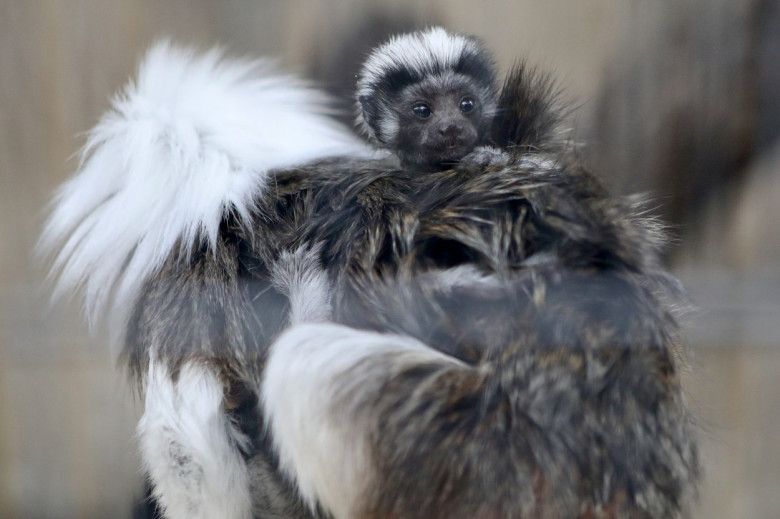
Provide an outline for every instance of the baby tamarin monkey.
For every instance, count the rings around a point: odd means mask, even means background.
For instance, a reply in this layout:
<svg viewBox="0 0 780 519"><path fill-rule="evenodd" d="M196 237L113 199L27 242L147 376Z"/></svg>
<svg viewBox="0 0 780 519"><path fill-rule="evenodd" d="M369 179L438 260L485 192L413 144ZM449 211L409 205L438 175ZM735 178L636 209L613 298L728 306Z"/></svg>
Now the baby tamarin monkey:
<svg viewBox="0 0 780 519"><path fill-rule="evenodd" d="M445 169L465 159L487 165L503 156L499 150L480 146L486 143L497 106L497 92L494 62L478 38L448 33L442 28L434 27L426 30L394 37L371 52L358 75L357 94L359 109L358 123L371 141L396 153L403 168L427 171Z"/></svg>

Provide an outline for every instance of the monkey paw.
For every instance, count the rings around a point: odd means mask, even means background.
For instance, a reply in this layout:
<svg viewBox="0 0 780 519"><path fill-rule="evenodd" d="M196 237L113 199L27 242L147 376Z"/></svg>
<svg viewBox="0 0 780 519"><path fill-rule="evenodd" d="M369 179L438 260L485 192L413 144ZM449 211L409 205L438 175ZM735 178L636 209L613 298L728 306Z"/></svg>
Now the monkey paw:
<svg viewBox="0 0 780 519"><path fill-rule="evenodd" d="M510 154L496 147L486 145L478 147L461 159L462 164L477 166L484 168L494 166L506 166L511 160Z"/></svg>

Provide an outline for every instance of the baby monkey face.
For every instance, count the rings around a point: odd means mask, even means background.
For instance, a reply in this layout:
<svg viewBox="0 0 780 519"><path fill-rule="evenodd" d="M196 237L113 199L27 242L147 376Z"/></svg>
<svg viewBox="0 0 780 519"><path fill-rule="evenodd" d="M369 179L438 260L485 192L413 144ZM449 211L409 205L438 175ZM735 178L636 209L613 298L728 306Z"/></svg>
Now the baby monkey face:
<svg viewBox="0 0 780 519"><path fill-rule="evenodd" d="M466 76L455 74L440 77L433 77L405 88L400 94L396 109L396 115L399 122L397 146L400 155L413 165L423 168L440 168L457 162L474 149L480 142L487 130L492 114L486 113L484 89Z"/></svg>

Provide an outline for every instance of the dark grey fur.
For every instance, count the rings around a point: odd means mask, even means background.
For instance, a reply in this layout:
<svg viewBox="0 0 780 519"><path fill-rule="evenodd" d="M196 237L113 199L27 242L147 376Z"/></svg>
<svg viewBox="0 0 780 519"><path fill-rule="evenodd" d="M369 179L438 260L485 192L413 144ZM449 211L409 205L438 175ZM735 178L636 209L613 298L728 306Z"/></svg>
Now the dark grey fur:
<svg viewBox="0 0 780 519"><path fill-rule="evenodd" d="M506 78L498 102L498 108L491 127L490 138L493 145L501 149L514 147L515 151L538 152L560 152L570 145L568 130L563 126L571 110L564 101L561 89L553 78L524 61L519 61L510 70Z"/></svg>
<svg viewBox="0 0 780 519"><path fill-rule="evenodd" d="M282 476L263 428L257 398L267 349L284 325L288 302L270 283L271 266L284 251L320 244L320 259L333 287L333 320L357 328L408 335L467 364L460 370L429 363L399 373L363 408L381 481L361 502L362 518L553 518L684 517L699 473L691 419L680 394L680 335L675 315L682 291L658 260L664 237L655 221L638 216L636 204L609 197L589 173L556 142L555 114L548 105L528 105L511 85L499 135L512 162L491 168L464 162L454 169L425 174L391 167L387 163L339 158L275 174L272 191L259 200L251 231L225 219L217 251L195 250L189 260L177 256L147 284L131 322L126 351L134 376L141 382L150 350L175 368L196 357L223 373L229 412L253 446L244 453L253 473L256 517L311 517ZM552 166L542 169L521 161L531 149L552 154ZM465 277L452 283L452 268Z"/></svg>

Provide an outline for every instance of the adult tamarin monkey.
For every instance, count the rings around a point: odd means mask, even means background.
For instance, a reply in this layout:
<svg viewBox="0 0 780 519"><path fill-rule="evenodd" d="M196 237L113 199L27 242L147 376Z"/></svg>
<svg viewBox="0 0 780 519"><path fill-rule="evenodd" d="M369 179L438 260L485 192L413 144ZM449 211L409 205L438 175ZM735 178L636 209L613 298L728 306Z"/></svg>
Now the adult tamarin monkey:
<svg viewBox="0 0 780 519"><path fill-rule="evenodd" d="M91 134L81 171L60 190L42 243L56 255L60 291L82 288L93 321L107 308L145 406L138 430L145 465L165 517L388 518L501 518L684 517L698 474L696 448L679 384L680 349L675 311L681 290L658 260L663 238L658 225L628 201L609 197L560 143L550 90L520 67L510 74L498 102L502 114L494 120L491 138L507 161L460 161L422 173L418 167L378 159L345 131L319 115L324 98L294 79L276 76L261 64L226 60L214 52L201 56L162 45L148 55L139 76Z"/></svg>

